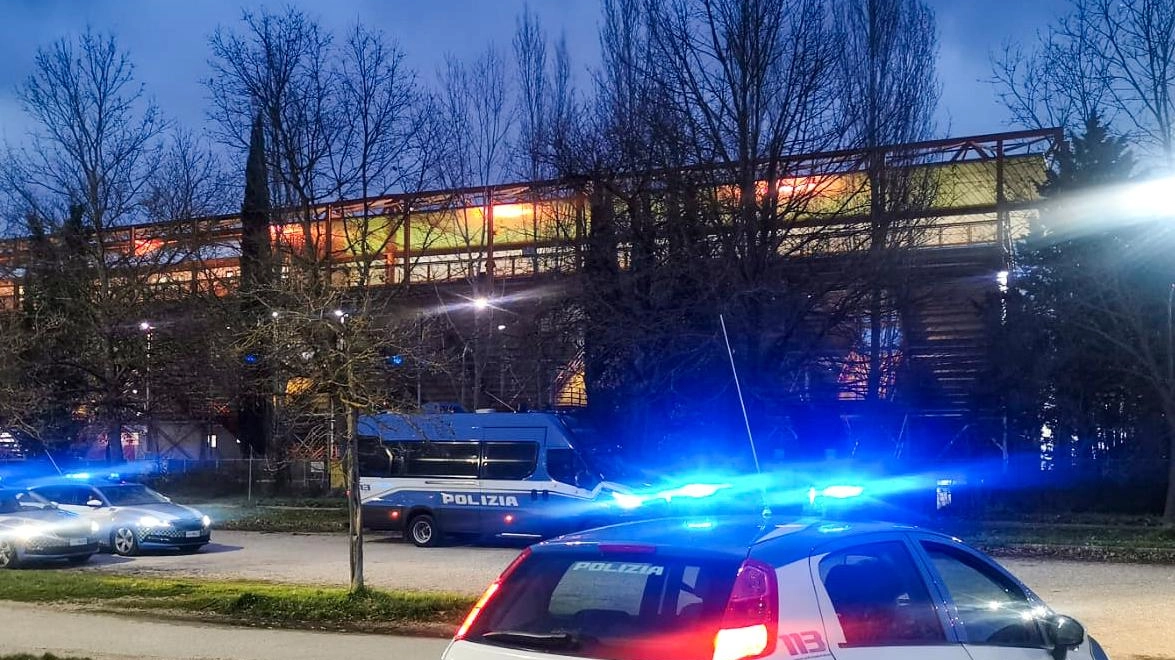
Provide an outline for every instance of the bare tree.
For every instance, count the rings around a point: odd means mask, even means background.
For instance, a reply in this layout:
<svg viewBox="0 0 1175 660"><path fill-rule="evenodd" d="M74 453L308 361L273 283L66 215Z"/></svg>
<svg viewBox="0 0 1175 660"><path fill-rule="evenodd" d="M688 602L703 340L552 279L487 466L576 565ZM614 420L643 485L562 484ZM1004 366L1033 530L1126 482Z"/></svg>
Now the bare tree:
<svg viewBox="0 0 1175 660"><path fill-rule="evenodd" d="M395 313L397 241L413 209L416 194L433 183L441 147L414 72L406 66L403 53L381 33L356 25L340 42L311 18L293 9L280 14L244 14L242 35L223 28L212 37L214 77L209 83L223 140L238 147L247 126L250 130L250 181L245 208L249 233L242 245L265 269L265 277L251 278L240 294L246 312L237 324L237 351L247 359L246 380L281 402L273 408L273 458L280 466L291 453L330 457L336 448L343 449L350 518L350 578L353 592L364 586L357 427L358 414L397 408L386 360L393 355L416 354L403 347L409 338L420 338L419 328ZM268 178L269 204L261 204L265 187L255 181ZM338 416L344 420L341 442L334 433ZM380 199L397 192L396 204Z"/></svg>
<svg viewBox="0 0 1175 660"><path fill-rule="evenodd" d="M166 125L134 79L132 62L113 37L87 31L76 39L63 39L37 52L34 71L18 92L23 106L36 125L27 147L14 151L4 175L4 187L13 207L23 210L23 233L29 237L34 261L26 273L28 312L39 333L52 327L56 340L43 346L61 350L42 356L43 375L67 389L60 393L105 429L110 460L122 460L121 433L123 422L141 412L143 406L133 385L141 372L133 357L142 353L138 316L155 295L153 279L177 254L164 244L136 245L114 230L142 217L142 209L159 157L158 139ZM68 301L36 294L49 291L70 297Z"/></svg>
<svg viewBox="0 0 1175 660"><path fill-rule="evenodd" d="M288 222L300 229L295 238L296 248L311 261L326 237L313 231L316 208L339 192L331 168L331 154L344 124L335 92L337 69L332 66L332 37L315 20L292 7L281 13L243 13L241 32L220 27L211 38L213 76L207 82L213 106L209 114L219 127L218 134L225 145L246 151L253 120L260 114L264 124L271 195L276 209L284 209L282 222Z"/></svg>
<svg viewBox="0 0 1175 660"><path fill-rule="evenodd" d="M511 143L514 126L513 109L505 62L495 47L491 46L469 65L450 58L441 76L443 89L439 98L442 127L440 137L446 147L437 165L440 179L446 187L461 191L451 199L452 210L442 231L460 242L464 254L462 267L469 285L469 300L488 299L494 297L494 273L493 238L495 231L492 186L501 182L511 170ZM463 362L472 369L462 368L458 376L463 391L469 389L469 398L476 409L483 400L484 376L490 356L486 346L492 308L483 314L477 314L472 329L450 316L452 331L460 337Z"/></svg>
<svg viewBox="0 0 1175 660"><path fill-rule="evenodd" d="M885 353L894 350L893 338L899 307L908 306L908 283L902 281L912 273L907 257L919 245L921 231L930 221L923 212L931 206L935 192L931 173L884 147L925 141L933 136L939 89L936 77L937 37L933 14L921 0L835 0L833 10L838 56L839 109L847 147L865 152L869 203L869 253L861 273L868 290L868 328L866 400L875 401L881 397Z"/></svg>
<svg viewBox="0 0 1175 660"><path fill-rule="evenodd" d="M236 187L232 183L219 156L205 141L189 130L180 128L172 131L165 143L160 160L148 180L143 203L144 216L150 221L188 221L224 213L234 206L232 193Z"/></svg>
<svg viewBox="0 0 1175 660"><path fill-rule="evenodd" d="M1169 167L1175 164L1175 46L1175 4L1162 0L1071 0L1069 13L1041 37L1029 55L1016 46L1009 46L993 61L994 82L1015 121L1037 125L1048 123L1079 131L1086 120L1096 115L1109 122L1130 125L1144 151Z"/></svg>

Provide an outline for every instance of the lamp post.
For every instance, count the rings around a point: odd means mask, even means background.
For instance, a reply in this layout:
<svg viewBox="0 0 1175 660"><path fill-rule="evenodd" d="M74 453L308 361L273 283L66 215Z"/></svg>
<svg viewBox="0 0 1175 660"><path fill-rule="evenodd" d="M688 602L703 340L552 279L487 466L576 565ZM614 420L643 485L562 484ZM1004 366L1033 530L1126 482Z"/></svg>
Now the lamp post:
<svg viewBox="0 0 1175 660"><path fill-rule="evenodd" d="M153 439L151 420L152 415L151 404L151 373L152 347L154 326L149 321L142 321L139 325L140 330L145 333L146 347L146 357L144 391L144 412L146 424L147 447L149 448Z"/></svg>

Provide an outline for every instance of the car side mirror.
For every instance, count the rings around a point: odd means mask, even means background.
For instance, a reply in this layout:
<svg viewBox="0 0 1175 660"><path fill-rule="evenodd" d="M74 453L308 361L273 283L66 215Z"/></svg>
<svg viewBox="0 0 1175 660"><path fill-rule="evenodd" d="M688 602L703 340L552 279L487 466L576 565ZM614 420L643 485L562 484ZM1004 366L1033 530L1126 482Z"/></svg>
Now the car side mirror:
<svg viewBox="0 0 1175 660"><path fill-rule="evenodd" d="M1044 620L1044 626L1047 639L1052 647L1052 655L1055 660L1064 660L1068 652L1082 645L1086 640L1086 632L1082 625L1073 618L1062 615L1056 615Z"/></svg>
<svg viewBox="0 0 1175 660"><path fill-rule="evenodd" d="M92 508L101 508L105 505L99 500L95 499L91 499L86 502L86 505Z"/></svg>

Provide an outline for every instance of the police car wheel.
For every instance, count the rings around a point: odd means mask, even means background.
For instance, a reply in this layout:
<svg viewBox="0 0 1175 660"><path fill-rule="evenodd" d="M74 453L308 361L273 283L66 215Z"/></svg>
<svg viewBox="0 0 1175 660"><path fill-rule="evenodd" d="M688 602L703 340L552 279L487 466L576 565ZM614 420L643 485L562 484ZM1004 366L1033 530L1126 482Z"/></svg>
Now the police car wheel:
<svg viewBox="0 0 1175 660"><path fill-rule="evenodd" d="M414 545L421 547L434 547L439 545L441 537L440 531L431 515L425 514L421 514L412 518L408 527L408 536Z"/></svg>
<svg viewBox="0 0 1175 660"><path fill-rule="evenodd" d="M133 527L127 526L119 526L112 532L111 541L111 546L115 554L122 556L132 556L139 553L140 546L136 531Z"/></svg>
<svg viewBox="0 0 1175 660"><path fill-rule="evenodd" d="M0 540L0 569L13 568L17 567L18 561L17 550L15 544L9 541Z"/></svg>

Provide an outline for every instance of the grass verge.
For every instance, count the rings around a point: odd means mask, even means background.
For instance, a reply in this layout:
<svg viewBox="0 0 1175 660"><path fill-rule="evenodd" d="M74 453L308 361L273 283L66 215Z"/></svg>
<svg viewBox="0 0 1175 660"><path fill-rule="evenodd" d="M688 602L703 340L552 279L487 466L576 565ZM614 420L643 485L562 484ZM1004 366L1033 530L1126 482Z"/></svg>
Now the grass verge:
<svg viewBox="0 0 1175 660"><path fill-rule="evenodd" d="M439 593L371 590L354 595L341 588L292 585L261 582L150 578L48 570L0 571L0 600L36 603L62 603L98 611L156 615L249 626L445 635L450 635L475 600L466 596Z"/></svg>
<svg viewBox="0 0 1175 660"><path fill-rule="evenodd" d="M1175 527L1143 524L1134 522L1118 524L1108 520L1100 523L1074 523L1042 520L1033 522L957 521L944 525L944 530L990 553L1005 557L1050 558L1088 561L1175 564Z"/></svg>
<svg viewBox="0 0 1175 660"><path fill-rule="evenodd" d="M298 508L265 506L237 506L213 504L196 506L214 519L214 529L238 531L301 533L334 533L348 531L347 509L339 507Z"/></svg>

